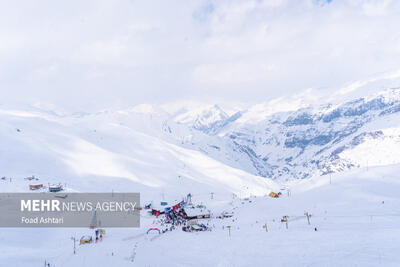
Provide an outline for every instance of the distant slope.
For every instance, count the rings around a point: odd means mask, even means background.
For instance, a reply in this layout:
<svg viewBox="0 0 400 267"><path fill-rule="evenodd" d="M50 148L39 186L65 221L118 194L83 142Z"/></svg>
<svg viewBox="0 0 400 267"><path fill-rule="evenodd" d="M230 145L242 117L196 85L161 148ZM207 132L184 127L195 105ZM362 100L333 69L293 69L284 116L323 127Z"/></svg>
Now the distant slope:
<svg viewBox="0 0 400 267"><path fill-rule="evenodd" d="M33 111L4 110L0 111L0 162L1 176L13 177L19 191L26 191L28 185L20 181L26 176L35 175L44 183L55 182L66 183L71 190L84 191L139 191L146 195L158 194L162 191L179 197L188 192L206 193L215 192L262 195L270 191L274 184L241 170L232 168L197 151L186 149L147 134L158 129L153 125L159 125L160 118L132 111L125 112L102 112L97 114L80 116L61 116ZM0 188L16 190L11 184ZM151 120L157 121L152 125Z"/></svg>

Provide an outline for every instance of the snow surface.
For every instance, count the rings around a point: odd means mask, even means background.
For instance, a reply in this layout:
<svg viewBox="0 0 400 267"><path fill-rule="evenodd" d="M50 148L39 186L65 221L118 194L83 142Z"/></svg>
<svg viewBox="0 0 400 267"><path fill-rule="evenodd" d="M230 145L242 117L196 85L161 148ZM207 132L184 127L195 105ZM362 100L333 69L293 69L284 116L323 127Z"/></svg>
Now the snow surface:
<svg viewBox="0 0 400 267"><path fill-rule="evenodd" d="M362 82L356 82L338 91L334 102L319 103L321 97L313 89L289 98L282 98L241 109L233 108L228 111L217 105L181 106L160 106L144 104L124 110L104 110L94 113L79 112L71 114L42 103L37 103L30 107L12 107L0 104L0 179L0 192L29 192L27 177L35 175L44 185L58 183L64 184L67 192L141 192L141 205L150 203L159 208L160 202L177 203L190 192L195 205L205 205L206 208L186 209L189 214L211 213L211 220L200 220L210 227L212 231L188 233L178 229L160 235L146 232L149 227L163 227L156 218L141 210L141 228L109 228L103 240L97 244L77 245L77 254L72 254L73 242L70 237L80 238L85 235L94 235L93 230L83 228L41 229L0 228L0 266L44 266L45 260L53 266L269 266L400 266L398 235L400 231L399 195L400 181L397 176L400 170L400 92L397 87L398 73ZM395 87L377 92L375 86L383 87L382 79ZM267 196L271 191L283 193L277 200ZM361 98L350 98L364 91L373 92L368 96ZM232 218L218 219L223 212L234 213ZM283 216L288 216L288 230L281 220ZM305 212L311 214L310 224L307 223Z"/></svg>
<svg viewBox="0 0 400 267"><path fill-rule="evenodd" d="M68 228L62 229L0 229L0 245L2 249L0 260L3 266L42 266L45 260L53 266L261 266L271 265L292 266L398 266L400 261L398 250L400 242L397 236L400 232L400 213L396 210L400 203L399 191L400 185L397 175L400 170L400 165L362 169L329 177L315 177L305 181L287 184L281 198L275 199L264 196L252 196L248 200L236 198L224 192L216 192L212 200L209 194L203 194L193 187L181 187L182 191L186 189L193 193L193 202L205 204L215 217L223 211L233 211L235 217L227 219L211 219L205 222L212 226L212 232L187 233L178 229L161 235L144 233L149 227L156 226L154 218L142 211L141 225L139 229L109 228L102 242L88 245L78 245L77 254L73 254L71 236L78 237L85 235L93 235L93 230ZM11 184L27 183L22 181L2 181L1 188L12 189ZM280 220L285 215L289 216L288 230ZM175 193L165 190L165 198L174 197ZM304 214L307 210L311 215L309 226ZM161 200L160 196L150 199L155 202ZM230 237L226 226L232 226ZM103 191L108 189L100 186L95 189ZM262 227L267 222L268 232ZM144 196L143 202L151 200ZM286 195L290 189L290 196Z"/></svg>

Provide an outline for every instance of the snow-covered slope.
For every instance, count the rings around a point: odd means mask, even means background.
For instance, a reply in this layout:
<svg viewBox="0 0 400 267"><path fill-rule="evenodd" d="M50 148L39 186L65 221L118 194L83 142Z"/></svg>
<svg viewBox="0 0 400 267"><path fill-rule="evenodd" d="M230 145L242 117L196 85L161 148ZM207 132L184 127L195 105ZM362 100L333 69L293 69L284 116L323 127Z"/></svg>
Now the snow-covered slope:
<svg viewBox="0 0 400 267"><path fill-rule="evenodd" d="M72 254L72 238L94 233L88 229L0 229L0 266L43 266L45 260L53 266L260 266L270 265L291 266L398 266L400 259L397 252L400 245L396 238L400 223L397 207L400 203L398 173L400 169L400 93L398 89L390 89L365 97L343 102L308 105L300 101L295 107L277 105L266 108L265 103L230 113L217 106L208 106L195 111L183 110L170 114L158 106L140 105L127 110L105 110L95 113L80 112L72 115L42 107L14 108L0 106L0 178L0 192L27 192L29 183L24 177L35 175L42 184L63 182L69 192L140 192L142 203L166 201L173 204L190 192L194 203L205 205L213 216L207 222L212 232L188 233L179 230L171 231L156 237L144 234L149 227L161 227L159 222L144 210L141 214L141 227L137 229L108 229L103 242L79 247L76 255ZM283 192L282 198L273 199L266 196L271 190ZM226 220L216 218L224 211L232 212L235 216ZM289 216L288 230L281 221L282 216ZM306 221L305 211L312 215L310 225Z"/></svg>
<svg viewBox="0 0 400 267"><path fill-rule="evenodd" d="M214 216L209 220L203 221L212 228L212 232L186 233L179 229L160 235L146 235L146 230L150 227L160 227L153 217L142 211L141 227L137 229L108 229L103 241L95 244L77 246L77 253L73 255L73 243L70 238L94 234L92 229L0 229L0 263L5 266L42 266L46 260L53 266L93 267L98 266L262 266L268 265L291 266L397 266L400 261L398 250L400 244L398 239L400 220L400 215L397 211L400 201L399 195L400 185L397 175L400 170L400 165L389 166L358 169L347 173L335 174L330 177L316 177L298 182L288 183L281 198L275 199L264 196L251 197L247 200L235 198L222 192L215 194L212 200L209 194L196 194L197 188L181 184L180 191L194 190L193 203L207 206ZM0 180L1 189L8 185L9 190L20 183L24 183L23 179L10 182ZM225 219L215 218L223 211L233 212L234 217ZM106 188L96 184L93 189L107 191L112 184L109 180ZM288 216L288 230L281 220L283 216ZM156 202L163 198L160 194L150 199ZM311 213L310 224L307 223L305 212Z"/></svg>
<svg viewBox="0 0 400 267"><path fill-rule="evenodd" d="M239 113L241 116L233 120L227 119L211 130L203 131L197 128L184 138L180 137L184 146L201 151L224 163L257 175L285 181L295 178L305 178L317 174L324 174L372 164L379 161L379 165L399 163L400 159L393 151L399 146L400 112L400 89L388 89L370 96L335 104L327 103L315 106L309 105L293 110L288 107L281 106L281 112L273 112L263 105L257 105ZM266 111L260 114L260 110Z"/></svg>
<svg viewBox="0 0 400 267"><path fill-rule="evenodd" d="M273 183L254 176L244 171L227 166L197 151L189 150L167 142L157 137L149 134L157 130L156 126L162 121L161 117L146 113L142 115L136 110L128 112L103 112L77 118L68 116L64 117L36 112L25 112L9 110L0 110L0 162L1 176L13 177L15 181L31 175L41 177L43 182L61 182L78 191L118 190L141 191L149 193L163 190L171 192L181 192L180 188L183 184L188 187L195 187L199 192L206 193L217 191L241 194L263 194L269 190ZM27 185L21 185L21 190L25 190ZM114 188L109 187L110 182Z"/></svg>
<svg viewBox="0 0 400 267"><path fill-rule="evenodd" d="M33 175L39 179L38 183L63 183L69 192L140 192L142 203L166 201L173 203L181 200L186 194L191 193L194 200L209 199L212 192L218 198L230 199L236 195L242 197L261 196L279 188L275 183L228 166L197 151L187 149L165 141L153 134L162 134L163 114L155 115L153 110L149 113L143 106L126 111L104 111L94 114L75 114L71 116L48 113L33 109L17 110L4 108L0 110L0 178L0 192L29 192L29 181L23 178ZM93 246L78 246L78 257L71 257L71 236L79 239L82 235L93 234L91 229L0 229L0 266L42 266L45 261L54 266L131 266L132 242L137 242L128 238L132 235L141 234L151 225L153 220L143 211L142 228L137 230L115 229L107 229L107 234L102 244L97 244L96 250ZM129 241L123 241L127 236Z"/></svg>
<svg viewBox="0 0 400 267"><path fill-rule="evenodd" d="M306 105L310 92L296 100L289 100L294 106L282 104L282 99L250 107L244 110L229 113L225 112L218 105L197 107L193 110L182 109L170 114L160 107L152 105L139 105L127 110L104 110L93 114L83 113L69 115L42 109L17 109L1 108L0 113L2 119L3 129L0 133L2 137L4 158L3 163L13 167L6 171L20 170L19 165L29 159L37 167L29 169L31 173L42 169L43 162L49 162L58 170L63 169L67 173L95 174L92 169L98 160L107 161L98 172L107 176L130 178L137 176L132 170L147 170L144 166L136 167L131 162L146 165L153 165L162 173L169 173L173 176L180 175L184 170L183 166L188 166L187 157L181 159L177 156L184 153L195 154L219 164L224 168L233 168L241 172L283 181L306 178L316 174L322 175L358 167L399 163L400 159L397 153L400 137L400 89L389 89L365 97L334 104ZM150 178L142 184L162 184L158 179ZM171 166L180 166L169 172L161 168L166 165ZM52 168L44 165L47 173ZM139 176L147 176L139 171ZM175 156L171 152L179 151Z"/></svg>

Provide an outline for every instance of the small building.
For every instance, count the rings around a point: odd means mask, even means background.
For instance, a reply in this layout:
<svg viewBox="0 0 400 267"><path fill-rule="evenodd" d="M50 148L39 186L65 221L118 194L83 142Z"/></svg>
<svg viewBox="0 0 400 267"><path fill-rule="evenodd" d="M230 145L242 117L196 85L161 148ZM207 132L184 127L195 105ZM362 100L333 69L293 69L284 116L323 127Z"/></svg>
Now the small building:
<svg viewBox="0 0 400 267"><path fill-rule="evenodd" d="M29 187L30 190L37 190L43 188L43 184L30 184Z"/></svg>
<svg viewBox="0 0 400 267"><path fill-rule="evenodd" d="M81 237L80 242L81 246L83 244L90 244L92 241L92 236L84 236L82 237Z"/></svg>
<svg viewBox="0 0 400 267"><path fill-rule="evenodd" d="M63 186L60 184L56 185L49 185L49 192L59 192L63 190Z"/></svg>

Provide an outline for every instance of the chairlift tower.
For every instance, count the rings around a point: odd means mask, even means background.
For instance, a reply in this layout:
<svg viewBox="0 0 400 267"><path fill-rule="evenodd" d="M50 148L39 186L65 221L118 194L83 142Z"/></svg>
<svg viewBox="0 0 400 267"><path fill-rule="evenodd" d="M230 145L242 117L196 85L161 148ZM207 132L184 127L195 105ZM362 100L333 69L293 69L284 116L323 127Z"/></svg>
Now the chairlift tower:
<svg viewBox="0 0 400 267"><path fill-rule="evenodd" d="M76 254L76 238L75 237L71 237L71 239L73 242L73 253Z"/></svg>

